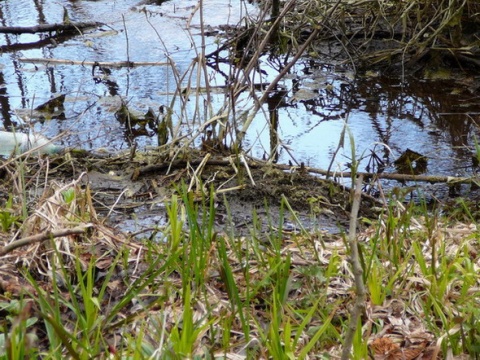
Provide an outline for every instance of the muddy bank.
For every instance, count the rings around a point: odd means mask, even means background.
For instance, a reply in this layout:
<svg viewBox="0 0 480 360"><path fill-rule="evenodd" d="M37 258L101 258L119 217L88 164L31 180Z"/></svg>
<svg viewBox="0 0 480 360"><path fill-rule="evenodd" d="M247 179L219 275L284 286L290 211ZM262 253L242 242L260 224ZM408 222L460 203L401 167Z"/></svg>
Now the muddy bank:
<svg viewBox="0 0 480 360"><path fill-rule="evenodd" d="M234 156L221 156L192 150L171 161L158 152L140 153L123 153L117 156L99 157L87 152L74 152L51 158L49 168L45 168L45 160L32 158L26 160L27 178L37 177L60 183L68 182L76 179L91 190L93 204L101 216L106 218L108 223L140 238L161 237L161 227L167 223L165 204L173 195L187 193L191 200L198 206L200 215L208 206L212 195L215 206L215 230L236 236L253 235L268 238L268 233L275 229L286 233L317 230L328 233L337 233L344 230L348 223L350 208L350 193L348 189L332 181L323 180L292 166L292 171L283 171L270 164L250 160L245 163ZM372 197L364 196L360 213L362 217L373 218L377 215L372 209L381 207ZM11 184L7 174L2 185L5 201ZM36 182L29 190L32 196L41 190Z"/></svg>

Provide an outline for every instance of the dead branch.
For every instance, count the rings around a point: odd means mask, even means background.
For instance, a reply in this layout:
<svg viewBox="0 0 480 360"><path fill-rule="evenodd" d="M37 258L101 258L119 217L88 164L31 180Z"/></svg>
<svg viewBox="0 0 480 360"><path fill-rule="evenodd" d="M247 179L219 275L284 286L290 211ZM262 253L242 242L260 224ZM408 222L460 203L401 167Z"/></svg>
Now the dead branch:
<svg viewBox="0 0 480 360"><path fill-rule="evenodd" d="M96 66L116 68L126 67L145 66L166 66L171 64L168 62L133 62L129 61L109 62L83 61L79 61L63 59L57 59L35 58L20 58L19 60L20 62L36 64L39 63L47 65L55 64L60 65L71 65L92 66Z"/></svg>
<svg viewBox="0 0 480 360"><path fill-rule="evenodd" d="M44 24L33 26L24 27L18 26L0 26L0 33L11 34L31 34L45 32L55 32L53 31L64 32L78 31L81 29L92 28L104 25L99 22L72 22L70 23Z"/></svg>
<svg viewBox="0 0 480 360"><path fill-rule="evenodd" d="M357 172L356 175L361 175L366 179L380 179L393 180L401 182L413 181L414 182L443 183L450 184L459 183L457 184L464 183L469 184L475 181L476 177L457 177L437 175L417 175L411 174L389 173L379 173ZM307 172L331 177L340 178L342 177L349 178L353 177L351 172L339 172L333 173L331 171L305 166L304 168ZM279 164L274 166L284 170L291 170L292 166Z"/></svg>
<svg viewBox="0 0 480 360"><path fill-rule="evenodd" d="M48 231L30 236L14 241L0 249L0 257L20 247L47 240L59 237L78 234L83 234L87 228L91 227L93 224L87 224L68 229L63 229L51 231Z"/></svg>

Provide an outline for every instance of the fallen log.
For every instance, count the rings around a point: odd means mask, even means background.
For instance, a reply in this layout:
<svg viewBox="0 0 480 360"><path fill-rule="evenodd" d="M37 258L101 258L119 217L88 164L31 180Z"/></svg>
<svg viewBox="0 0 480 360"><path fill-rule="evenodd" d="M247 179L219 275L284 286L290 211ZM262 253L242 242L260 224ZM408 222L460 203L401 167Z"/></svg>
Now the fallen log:
<svg viewBox="0 0 480 360"><path fill-rule="evenodd" d="M32 26L25 27L17 26L0 26L0 33L9 34L31 34L45 32L52 32L56 31L65 32L78 31L82 29L88 28L92 28L104 25L99 22L71 22L69 23L43 24Z"/></svg>

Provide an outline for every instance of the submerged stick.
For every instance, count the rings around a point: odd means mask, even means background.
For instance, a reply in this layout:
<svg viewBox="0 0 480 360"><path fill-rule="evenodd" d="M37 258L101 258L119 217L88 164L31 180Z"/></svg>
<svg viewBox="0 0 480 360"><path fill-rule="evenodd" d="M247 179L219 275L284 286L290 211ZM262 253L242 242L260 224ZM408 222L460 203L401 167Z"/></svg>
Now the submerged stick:
<svg viewBox="0 0 480 360"><path fill-rule="evenodd" d="M166 66L171 64L168 62L135 62L129 61L109 62L87 61L83 61L63 59L32 58L21 58L17 60L21 61L20 62L36 64L39 63L47 65L51 64L66 65L96 66L120 68L121 67L149 66Z"/></svg>
<svg viewBox="0 0 480 360"><path fill-rule="evenodd" d="M97 27L103 25L102 23L98 22L72 22L70 23L44 24L39 24L41 25L23 27L19 26L0 26L0 33L11 34L31 34L44 32L63 31L77 31L80 29L90 28Z"/></svg>

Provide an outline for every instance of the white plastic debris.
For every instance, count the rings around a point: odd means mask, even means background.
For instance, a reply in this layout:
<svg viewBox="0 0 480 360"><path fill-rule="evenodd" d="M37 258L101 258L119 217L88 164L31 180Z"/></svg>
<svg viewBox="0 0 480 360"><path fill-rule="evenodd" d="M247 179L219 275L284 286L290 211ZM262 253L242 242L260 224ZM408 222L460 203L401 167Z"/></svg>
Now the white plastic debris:
<svg viewBox="0 0 480 360"><path fill-rule="evenodd" d="M27 152L33 149L35 154L53 154L61 151L61 147L54 145L52 141L41 135L32 133L28 134L17 132L12 132L0 131L0 156L9 156L13 154L19 155Z"/></svg>

